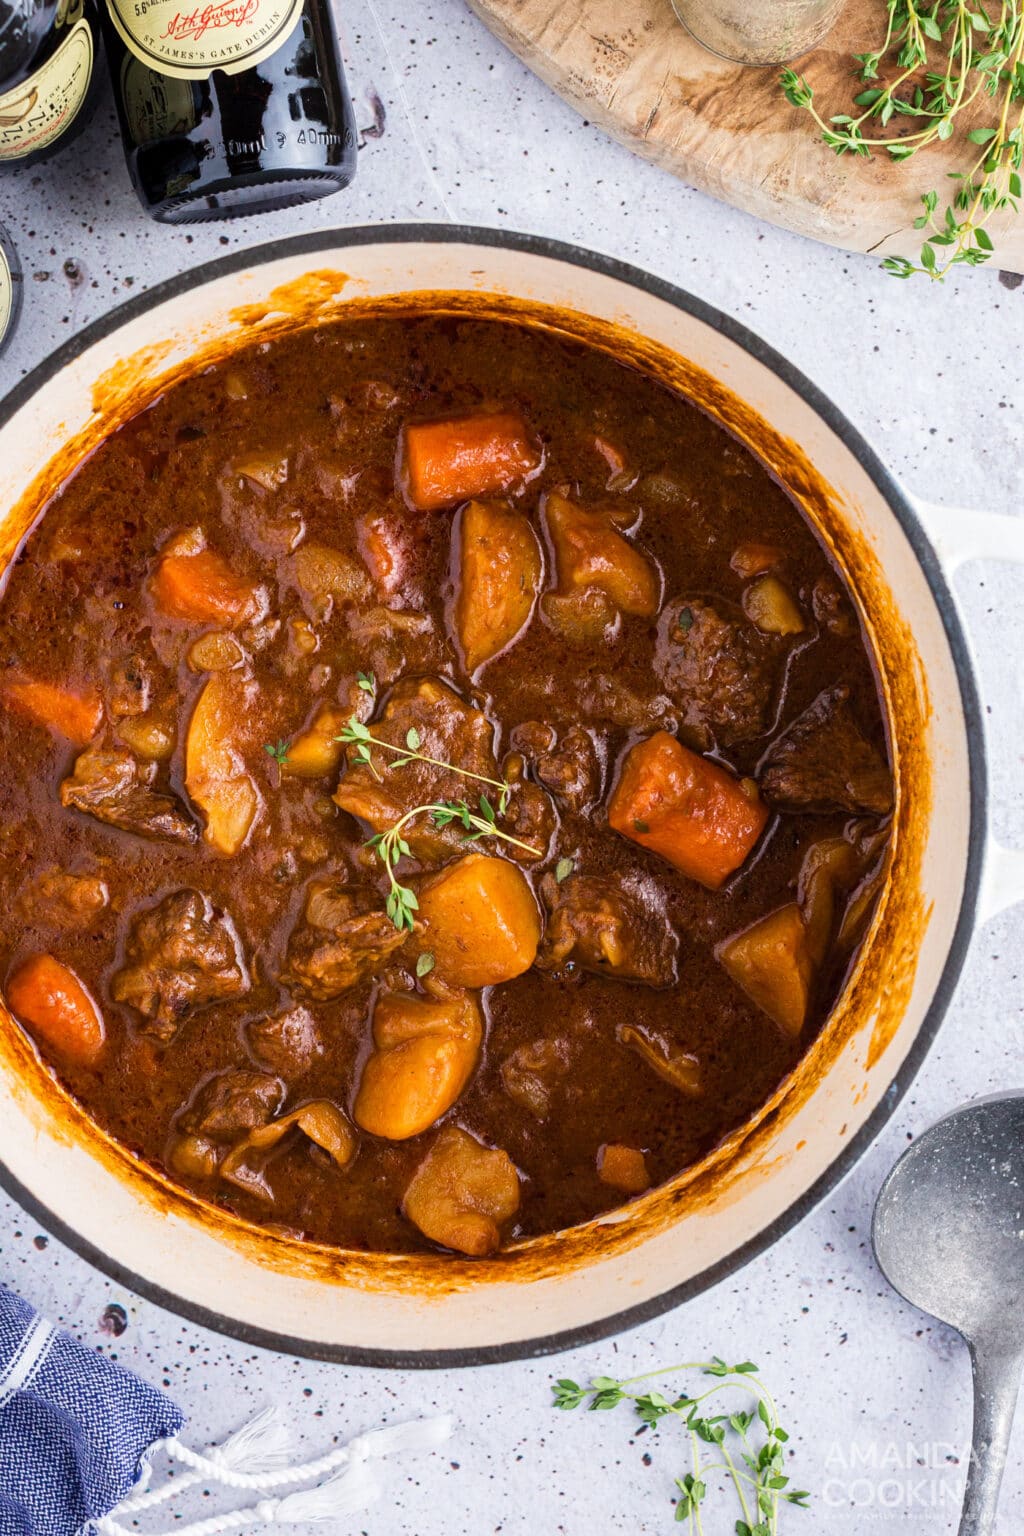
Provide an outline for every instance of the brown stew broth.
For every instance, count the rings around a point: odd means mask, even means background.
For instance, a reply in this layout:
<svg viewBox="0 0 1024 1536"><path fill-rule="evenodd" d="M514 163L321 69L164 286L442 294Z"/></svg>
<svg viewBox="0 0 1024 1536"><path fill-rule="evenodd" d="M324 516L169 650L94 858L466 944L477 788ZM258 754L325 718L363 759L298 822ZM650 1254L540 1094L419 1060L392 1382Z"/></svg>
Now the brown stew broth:
<svg viewBox="0 0 1024 1536"><path fill-rule="evenodd" d="M714 892L609 829L603 808L625 750L655 729L676 729L681 714L654 666L669 607L700 599L737 615L745 584L729 561L744 542L780 546L784 580L808 621L804 632L777 644L768 681L776 699L766 733L708 751L737 774L755 776L766 749L825 689L842 683L864 739L888 760L886 729L871 658L858 622L835 633L816 617L815 586L843 590L828 555L788 495L749 454L690 403L598 351L508 323L426 316L344 322L253 348L180 384L109 438L65 484L19 552L0 602L0 678L9 672L105 691L112 664L141 655L152 679L152 708L174 723L177 744L154 786L187 804L182 754L186 723L207 677L188 668L186 653L202 627L160 618L147 587L158 551L171 536L197 524L236 574L269 590L268 617L238 631L255 684L253 710L238 724L247 768L261 791L264 812L242 851L226 859L207 846L154 842L61 806L60 791L79 750L11 710L0 708L0 897L7 918L0 944L0 985L31 952L51 952L75 971L102 1007L109 1043L97 1067L75 1066L40 1046L71 1093L125 1146L162 1168L176 1117L202 1082L232 1066L259 1067L246 1026L299 1002L278 979L310 878L333 876L388 892L382 868L361 851L367 831L333 805L331 781L283 777L263 746L298 734L323 699L342 700L358 669L377 674L380 704L399 677L440 675L494 724L499 764L521 722L587 727L598 743L605 779L599 808L582 816L560 805L556 834L543 865L521 865L534 884L559 861L623 882L666 915L679 940L678 983L661 988L569 968L555 974L536 969L485 992L486 1037L477 1072L446 1118L507 1153L522 1174L521 1206L505 1240L577 1224L625 1200L598 1177L598 1151L609 1142L642 1148L655 1185L693 1163L764 1103L819 1033L848 975L852 953L831 951L818 970L802 1035L791 1040L722 970L714 946L794 898L806 849L849 828L849 810L774 814L750 862ZM507 497L539 528L542 495L566 487L581 505L635 507L629 538L659 566L665 583L662 616L621 619L611 639L569 644L536 612L523 636L469 679L451 637L453 511L410 511L394 483L399 434L405 420L518 409L545 450L542 471ZM405 1190L436 1131L393 1144L360 1132L357 1157L344 1171L306 1141L284 1141L266 1163L269 1203L220 1180L181 1180L239 1215L343 1247L410 1252L430 1246L401 1211ZM200 891L234 920L253 980L247 996L198 1010L162 1043L108 990L136 913L182 887ZM428 615L427 633L367 637L343 604L314 626L320 644L308 657L295 646L292 620L308 619L286 544L297 513L306 537L360 559L359 518L384 511L400 520L405 538L401 584L370 603ZM285 1110L322 1097L350 1110L368 1052L374 981L365 980L331 1003L301 1000L314 1020L323 1052L286 1081ZM508 1095L500 1068L514 1050L544 1037L563 1041L565 1063L542 1119ZM95 919L69 924L33 910L25 895L42 871L99 876L110 903ZM700 1062L700 1096L681 1095L616 1037L625 1022ZM268 491L232 468L255 456L288 459L287 480ZM629 472L613 492L595 433L620 448Z"/></svg>

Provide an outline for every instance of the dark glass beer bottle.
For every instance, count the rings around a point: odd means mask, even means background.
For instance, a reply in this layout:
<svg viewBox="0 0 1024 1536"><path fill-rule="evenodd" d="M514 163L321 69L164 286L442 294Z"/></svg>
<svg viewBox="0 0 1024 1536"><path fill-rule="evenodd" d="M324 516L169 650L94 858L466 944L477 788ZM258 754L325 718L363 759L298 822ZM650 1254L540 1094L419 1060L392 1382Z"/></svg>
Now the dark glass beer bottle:
<svg viewBox="0 0 1024 1536"><path fill-rule="evenodd" d="M144 208L159 221L184 223L275 209L313 200L346 187L354 175L358 141L328 0L106 0L105 28L107 51L130 174Z"/></svg>
<svg viewBox="0 0 1024 1536"><path fill-rule="evenodd" d="M20 309L22 290L22 276L15 249L5 229L0 224L0 354L14 331Z"/></svg>
<svg viewBox="0 0 1024 1536"><path fill-rule="evenodd" d="M94 0L0 0L0 170L30 164L52 155L85 126L95 102L98 79L95 63L100 38Z"/></svg>

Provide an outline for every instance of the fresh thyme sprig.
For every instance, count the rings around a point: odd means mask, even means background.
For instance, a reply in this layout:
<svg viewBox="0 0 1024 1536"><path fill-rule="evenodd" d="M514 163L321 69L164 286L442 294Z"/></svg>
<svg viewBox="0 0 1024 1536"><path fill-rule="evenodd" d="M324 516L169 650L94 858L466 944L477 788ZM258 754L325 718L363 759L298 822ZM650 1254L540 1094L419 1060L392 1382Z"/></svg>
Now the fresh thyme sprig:
<svg viewBox="0 0 1024 1536"><path fill-rule="evenodd" d="M691 1536L703 1536L702 1509L708 1491L707 1480L714 1472L725 1473L733 1484L743 1515L735 1524L736 1536L777 1536L780 1506L783 1502L805 1508L809 1493L790 1489L783 1451L789 1436L779 1422L776 1406L751 1361L729 1366L716 1356L712 1361L682 1364L622 1380L596 1376L586 1388L566 1378L552 1386L556 1407L569 1411L586 1405L592 1410L608 1410L627 1400L645 1426L655 1429L666 1416L681 1420L690 1438L692 1469L675 1480L679 1495L675 1507L676 1522L687 1521ZM671 1398L656 1390L636 1390L651 1381L684 1371L714 1378L717 1384L696 1395L682 1394ZM719 1393L738 1388L756 1401L751 1410L709 1414L706 1407ZM712 1458L704 1461L704 1446L713 1447Z"/></svg>
<svg viewBox="0 0 1024 1536"><path fill-rule="evenodd" d="M264 743L264 750L280 767L287 763L290 746L289 740L281 739L274 743Z"/></svg>
<svg viewBox="0 0 1024 1536"><path fill-rule="evenodd" d="M474 842L485 836L496 838L538 857L542 857L544 852L513 836L497 826L495 812L486 795L479 796L479 812L473 812L465 801L440 801L418 806L404 813L387 832L377 834L368 840L367 846L375 849L388 874L390 887L386 903L386 912L396 928L413 930L414 916L419 904L415 892L398 881L395 870L402 857L411 857L411 849L403 834L405 827L417 817L427 814L438 829L458 823L467 842Z"/></svg>
<svg viewBox="0 0 1024 1536"><path fill-rule="evenodd" d="M397 754L393 766L400 767L414 761L426 763L451 773L492 787L499 791L498 814L504 814L507 809L512 786L507 780L497 780L420 752L421 736L415 727L410 727L406 734L404 747L386 741L373 735L368 728L353 715L349 719L337 740L354 747L354 758L376 772L372 756L372 748L378 748Z"/></svg>
<svg viewBox="0 0 1024 1536"><path fill-rule="evenodd" d="M917 261L901 256L886 257L882 266L893 275L906 279L917 272L941 281L954 265L978 266L990 258L994 245L985 225L1000 210L1019 212L1024 160L1024 7L1021 0L886 0L887 27L880 47L855 57L857 77L865 88L853 98L859 112L822 116L809 82L789 69L782 71L781 86L790 103L809 112L831 149L867 157L878 150L898 161L907 160L932 143L952 141L971 105L986 97L993 101L993 121L966 131L964 139L978 150L967 170L946 172L956 189L945 199L935 189L922 195L923 212L914 222L924 238ZM896 72L886 80L881 73L891 62Z"/></svg>

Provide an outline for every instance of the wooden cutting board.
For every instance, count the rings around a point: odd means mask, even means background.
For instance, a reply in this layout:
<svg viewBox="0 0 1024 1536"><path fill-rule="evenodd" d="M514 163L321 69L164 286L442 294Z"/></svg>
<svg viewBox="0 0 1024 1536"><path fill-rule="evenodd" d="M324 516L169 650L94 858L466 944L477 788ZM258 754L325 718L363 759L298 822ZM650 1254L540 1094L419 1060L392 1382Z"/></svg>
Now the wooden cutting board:
<svg viewBox="0 0 1024 1536"><path fill-rule="evenodd" d="M701 190L781 226L826 243L856 251L917 256L921 238L911 228L923 193L935 188L945 197L948 170L965 168L970 152L936 144L901 166L884 157L837 156L822 143L808 113L791 108L780 93L777 68L745 68L719 60L698 45L676 19L668 0L467 0L471 8L543 80L587 118L629 147ZM822 46L797 64L830 114L851 110L851 55L878 45L885 0L849 0L840 22ZM996 247L994 265L1024 273L1024 213L1018 218L1001 215L988 226Z"/></svg>

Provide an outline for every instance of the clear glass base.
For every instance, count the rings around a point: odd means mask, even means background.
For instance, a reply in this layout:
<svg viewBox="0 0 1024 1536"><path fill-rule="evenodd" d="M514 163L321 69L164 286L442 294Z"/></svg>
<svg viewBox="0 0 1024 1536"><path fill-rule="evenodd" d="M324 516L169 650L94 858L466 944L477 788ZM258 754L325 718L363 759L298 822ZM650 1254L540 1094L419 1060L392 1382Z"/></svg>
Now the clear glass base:
<svg viewBox="0 0 1024 1536"><path fill-rule="evenodd" d="M834 26L846 0L758 0L752 5L749 0L671 0L677 17L693 38L708 51L730 62L763 67L790 62L815 48Z"/></svg>

